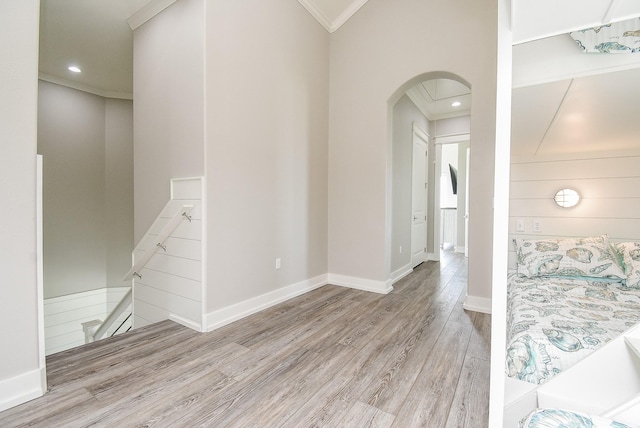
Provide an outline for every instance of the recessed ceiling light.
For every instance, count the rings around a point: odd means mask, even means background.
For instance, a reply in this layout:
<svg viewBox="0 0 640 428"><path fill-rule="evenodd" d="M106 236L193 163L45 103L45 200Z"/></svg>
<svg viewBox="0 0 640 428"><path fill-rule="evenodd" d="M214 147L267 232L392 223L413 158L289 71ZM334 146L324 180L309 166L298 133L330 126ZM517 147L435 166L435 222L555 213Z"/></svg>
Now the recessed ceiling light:
<svg viewBox="0 0 640 428"><path fill-rule="evenodd" d="M76 66L69 66L68 69L69 70L75 73L80 73L81 71L81 69Z"/></svg>
<svg viewBox="0 0 640 428"><path fill-rule="evenodd" d="M456 101L452 102L451 106L454 107L458 107L462 104L461 103L460 101Z"/></svg>

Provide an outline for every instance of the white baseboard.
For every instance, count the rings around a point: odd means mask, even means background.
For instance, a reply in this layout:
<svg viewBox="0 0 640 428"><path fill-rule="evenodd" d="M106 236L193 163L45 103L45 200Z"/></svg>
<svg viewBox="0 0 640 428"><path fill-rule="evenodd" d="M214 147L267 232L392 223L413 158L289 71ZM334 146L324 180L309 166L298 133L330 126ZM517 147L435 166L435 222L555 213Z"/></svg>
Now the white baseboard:
<svg viewBox="0 0 640 428"><path fill-rule="evenodd" d="M391 283L391 280L387 281L379 281L366 279L335 274L328 274L328 282L331 284L350 288L382 294L387 294L393 290Z"/></svg>
<svg viewBox="0 0 640 428"><path fill-rule="evenodd" d="M463 246L455 246L454 251L457 253L465 253L465 247Z"/></svg>
<svg viewBox="0 0 640 428"><path fill-rule="evenodd" d="M427 253L427 261L439 261L440 259L439 253Z"/></svg>
<svg viewBox="0 0 640 428"><path fill-rule="evenodd" d="M293 284L221 309L209 313L205 315L205 323L206 331L211 331L285 301L318 288L327 284L327 275L325 274Z"/></svg>
<svg viewBox="0 0 640 428"><path fill-rule="evenodd" d="M169 320L170 320L187 327L199 332L205 332L205 331L200 324L194 321L175 314L171 313L169 315Z"/></svg>
<svg viewBox="0 0 640 428"><path fill-rule="evenodd" d="M42 396L45 392L42 381L45 377L43 373L44 368L33 370L12 378L0 381L0 411L2 411Z"/></svg>
<svg viewBox="0 0 640 428"><path fill-rule="evenodd" d="M465 300L463 304L463 308L467 310L489 314L491 314L491 299L473 296L466 295Z"/></svg>
<svg viewBox="0 0 640 428"><path fill-rule="evenodd" d="M391 274L391 278L390 280L392 284L396 283L398 281L413 272L413 268L410 263L406 265L395 271Z"/></svg>

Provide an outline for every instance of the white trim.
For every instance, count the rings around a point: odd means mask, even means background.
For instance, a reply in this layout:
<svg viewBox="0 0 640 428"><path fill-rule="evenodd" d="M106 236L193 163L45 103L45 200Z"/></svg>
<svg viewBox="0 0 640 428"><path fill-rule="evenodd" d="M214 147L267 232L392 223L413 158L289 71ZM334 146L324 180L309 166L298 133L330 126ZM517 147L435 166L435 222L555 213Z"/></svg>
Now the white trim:
<svg viewBox="0 0 640 428"><path fill-rule="evenodd" d="M133 100L133 94L126 92L119 92L105 91L91 86L57 77L49 75L43 73L39 73L38 78L41 80L58 85L66 87L106 98L120 99Z"/></svg>
<svg viewBox="0 0 640 428"><path fill-rule="evenodd" d="M454 249L455 252L458 253L465 253L465 247L463 246L455 246Z"/></svg>
<svg viewBox="0 0 640 428"><path fill-rule="evenodd" d="M36 240L37 284L37 304L38 326L38 366L41 371L41 391L47 391L46 366L45 332L44 313L44 284L43 273L44 269L43 264L43 155L36 155L37 170L36 189Z"/></svg>
<svg viewBox="0 0 640 428"><path fill-rule="evenodd" d="M330 34L337 30L362 7L369 0L358 0L352 1L344 11L332 21L324 14L320 8L318 8L313 0L297 0Z"/></svg>
<svg viewBox="0 0 640 428"><path fill-rule="evenodd" d="M298 282L264 294L214 311L209 313L204 316L205 320L206 331L211 331L258 312L285 301L323 286L328 283L326 273L319 276Z"/></svg>
<svg viewBox="0 0 640 428"><path fill-rule="evenodd" d="M462 133L460 134L456 134L444 135L435 137L434 144L442 145L445 144L450 144L466 142L470 142L471 138L470 137L470 133Z"/></svg>
<svg viewBox="0 0 640 428"><path fill-rule="evenodd" d="M466 295L465 300L463 304L463 308L470 311L479 312L487 314L491 314L492 302L491 298L486 298L474 296Z"/></svg>
<svg viewBox="0 0 640 428"><path fill-rule="evenodd" d="M176 314L170 313L169 312L168 319L198 332L206 332L202 327L202 325L195 321L188 319Z"/></svg>
<svg viewBox="0 0 640 428"><path fill-rule="evenodd" d="M382 294L389 294L393 289L390 281L379 281L373 280L329 273L328 276L328 282L331 284L350 288Z"/></svg>
<svg viewBox="0 0 640 428"><path fill-rule="evenodd" d="M333 32L337 30L363 6L367 3L368 0L358 0L352 2L332 23L330 32Z"/></svg>
<svg viewBox="0 0 640 428"><path fill-rule="evenodd" d="M405 277L413 272L413 268L410 263L406 265L395 271L391 274L391 278L390 280L392 284L396 283L396 282Z"/></svg>
<svg viewBox="0 0 640 428"><path fill-rule="evenodd" d="M137 11L129 17L126 21L132 30L135 30L142 25L157 15L177 1L178 0L152 0Z"/></svg>
<svg viewBox="0 0 640 428"><path fill-rule="evenodd" d="M0 412L44 395L45 390L42 387L42 379L46 376L44 372L44 368L39 368L5 380L0 381Z"/></svg>
<svg viewBox="0 0 640 428"><path fill-rule="evenodd" d="M332 23L329 20L322 12L312 1L308 0L297 0L329 33L334 32Z"/></svg>

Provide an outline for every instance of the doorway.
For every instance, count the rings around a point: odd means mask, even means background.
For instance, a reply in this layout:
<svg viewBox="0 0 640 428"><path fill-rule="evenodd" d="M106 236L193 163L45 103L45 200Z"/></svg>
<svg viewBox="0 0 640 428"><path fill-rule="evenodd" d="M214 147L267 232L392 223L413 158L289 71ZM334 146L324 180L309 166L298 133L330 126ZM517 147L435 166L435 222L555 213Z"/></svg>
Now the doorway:
<svg viewBox="0 0 640 428"><path fill-rule="evenodd" d="M451 174L448 164L445 171L438 163L443 144L455 144L458 149L455 162L450 162L455 169L457 210L455 214L455 240L450 247L457 252L465 252L469 235L465 231L468 198L466 149L470 146L470 122L471 92L468 85L455 76L445 73L428 73L411 80L401 87L390 105L391 135L391 167L390 258L390 279L392 283L407 275L423 261L440 261L442 217L440 197L442 180L441 173L446 172L447 186L452 187Z"/></svg>

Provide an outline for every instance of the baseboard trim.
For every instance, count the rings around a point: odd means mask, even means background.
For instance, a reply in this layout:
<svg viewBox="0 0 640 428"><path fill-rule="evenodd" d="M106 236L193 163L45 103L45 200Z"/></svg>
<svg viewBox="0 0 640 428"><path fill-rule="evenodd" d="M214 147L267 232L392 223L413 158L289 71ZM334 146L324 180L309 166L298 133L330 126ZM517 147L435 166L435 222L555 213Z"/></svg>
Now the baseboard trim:
<svg viewBox="0 0 640 428"><path fill-rule="evenodd" d="M382 294L387 294L393 290L392 284L391 280L385 281L379 281L335 274L328 274L328 280L329 284L341 286L360 290Z"/></svg>
<svg viewBox="0 0 640 428"><path fill-rule="evenodd" d="M253 314L285 301L323 286L327 284L327 273L319 276L293 284L221 309L211 312L205 315L205 321L206 331L211 331Z"/></svg>
<svg viewBox="0 0 640 428"><path fill-rule="evenodd" d="M205 330L203 329L201 324L197 322L180 316L172 313L170 313L169 316L169 320L173 321L184 326L192 329L199 332L204 332Z"/></svg>
<svg viewBox="0 0 640 428"><path fill-rule="evenodd" d="M398 281L413 272L413 268L410 263L406 265L395 271L391 274L391 278L390 280L392 284L396 283Z"/></svg>
<svg viewBox="0 0 640 428"><path fill-rule="evenodd" d="M0 381L0 411L3 411L31 400L40 397L45 393L42 382L45 377L44 368L39 368L14 377L12 378Z"/></svg>
<svg viewBox="0 0 640 428"><path fill-rule="evenodd" d="M490 298L485 298L474 296L466 295L465 300L463 304L463 308L470 311L479 312L487 314L491 314L491 307L492 303Z"/></svg>

